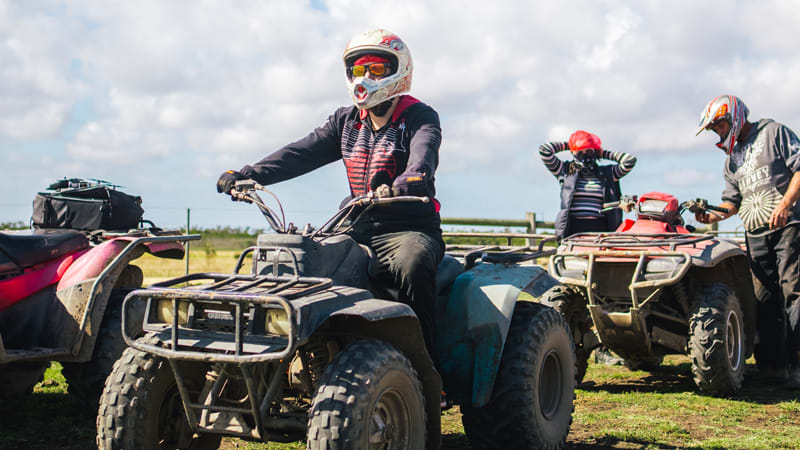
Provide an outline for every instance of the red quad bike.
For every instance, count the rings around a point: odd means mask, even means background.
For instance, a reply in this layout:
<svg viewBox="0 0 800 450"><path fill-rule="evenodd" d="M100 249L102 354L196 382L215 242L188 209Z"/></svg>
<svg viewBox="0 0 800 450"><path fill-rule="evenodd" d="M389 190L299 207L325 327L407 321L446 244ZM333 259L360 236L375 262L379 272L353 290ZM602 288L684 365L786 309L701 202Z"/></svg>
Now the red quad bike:
<svg viewBox="0 0 800 450"><path fill-rule="evenodd" d="M563 313L573 332L578 363L577 380L579 384L585 375L589 353L601 343L621 356L630 369L652 370L660 364L665 354L686 354L691 358L694 380L701 391L713 395L728 395L738 390L743 380L745 361L754 351L756 302L745 252L736 241L707 234L693 234L694 228L684 224L681 215L684 211L728 212L725 208L709 205L706 200L698 199L679 203L674 196L653 191L638 198L625 196L618 202L606 204L605 208L635 209L636 221L628 219L613 233L578 233L564 239L550 261L549 272L565 286L554 288L542 301Z"/></svg>
<svg viewBox="0 0 800 450"><path fill-rule="evenodd" d="M126 346L120 332L122 300L128 292L141 286L143 279L142 269L130 263L145 252L164 258L182 259L184 252L182 241L197 240L199 236L170 234L154 227L121 233L99 231L83 232L72 229L39 229L16 232L0 232L0 398L30 393L52 360L62 362L70 393L85 401L87 408L96 409L105 379ZM141 335L142 310L131 313L140 317L128 322L129 333Z"/></svg>

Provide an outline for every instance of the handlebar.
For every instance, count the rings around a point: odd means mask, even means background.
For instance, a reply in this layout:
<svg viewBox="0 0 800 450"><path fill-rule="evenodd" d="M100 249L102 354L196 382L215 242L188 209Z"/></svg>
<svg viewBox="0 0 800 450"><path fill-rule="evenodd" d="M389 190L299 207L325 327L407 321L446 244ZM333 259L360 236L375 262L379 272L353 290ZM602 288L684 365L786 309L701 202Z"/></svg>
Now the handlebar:
<svg viewBox="0 0 800 450"><path fill-rule="evenodd" d="M616 208L620 208L628 212L635 205L638 200L638 196L622 195L618 201L603 203L602 207L601 212L605 212Z"/></svg>
<svg viewBox="0 0 800 450"><path fill-rule="evenodd" d="M366 194L354 198L349 201L340 209L325 224L315 231L308 231L311 237L321 234L328 234L346 232L369 210L376 206L405 202L413 202L430 203L430 197L408 196L378 196L373 190ZM258 207L273 230L279 233L287 233L292 232L287 227L281 203L274 194L252 179L236 181L230 193L233 200L253 203ZM281 218L279 221L277 214L265 204L256 192L258 190L266 192L274 197L281 211ZM358 215L350 221L350 225L342 230L338 230L350 215L360 207Z"/></svg>
<svg viewBox="0 0 800 450"><path fill-rule="evenodd" d="M374 207L388 204L406 202L417 202L426 203L430 202L429 197L409 196L379 197L373 190L366 194L353 198L333 215L333 217L326 222L317 230L311 234L312 237L321 234L331 234L335 232L343 233L349 231L356 222L368 211ZM337 230L343 225L345 221L357 208L362 208L358 215L350 221L350 225L342 230Z"/></svg>
<svg viewBox="0 0 800 450"><path fill-rule="evenodd" d="M721 219L726 218L721 214L730 214L731 210L728 208L709 204L706 199L696 198L698 199L689 200L681 204L682 209L687 209L691 212L696 213L707 212Z"/></svg>
<svg viewBox="0 0 800 450"><path fill-rule="evenodd" d="M728 208L712 205L708 205L707 204L706 209L719 212L726 214L730 214L730 209Z"/></svg>

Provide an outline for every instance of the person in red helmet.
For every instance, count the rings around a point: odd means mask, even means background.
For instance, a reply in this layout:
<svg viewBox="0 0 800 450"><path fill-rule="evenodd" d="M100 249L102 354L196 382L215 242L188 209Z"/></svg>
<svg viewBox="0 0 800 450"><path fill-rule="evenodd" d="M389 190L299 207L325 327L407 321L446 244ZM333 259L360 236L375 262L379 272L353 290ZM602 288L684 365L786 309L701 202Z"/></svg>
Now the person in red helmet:
<svg viewBox="0 0 800 450"><path fill-rule="evenodd" d="M606 212L601 211L603 203L618 201L621 195L619 180L633 169L637 159L628 153L604 151L600 137L580 129L571 135L568 142L549 142L539 146L539 153L545 165L558 180L561 186L561 208L556 217L555 224L556 237L562 238L577 233L614 231L622 223L622 212L618 209ZM621 364L622 360L605 347L595 349L595 362L612 365ZM557 157L555 153L571 150L573 161L563 161ZM607 159L617 163L610 165L597 165L598 159Z"/></svg>
<svg viewBox="0 0 800 450"><path fill-rule="evenodd" d="M618 209L606 212L601 212L603 203L618 201L621 195L619 180L633 169L636 163L636 157L627 153L604 150L600 138L593 134L579 129L571 135L568 142L549 142L539 146L539 154L548 170L557 178L561 186L561 205L555 221L555 232L557 237L561 238L580 232L600 232L613 231L621 224L622 212ZM563 151L570 151L574 159L570 161L563 161L555 155ZM616 162L610 165L600 165L596 162L602 159Z"/></svg>
<svg viewBox="0 0 800 450"><path fill-rule="evenodd" d="M430 197L429 203L416 202L396 203L373 209L362 217L350 234L357 241L370 247L376 254L379 280L399 289L399 300L410 305L419 319L429 353L435 357L434 330L436 307L435 274L445 251L440 226L439 203L435 198L434 173L437 168L441 134L439 117L435 110L408 94L411 86L413 63L407 46L398 36L386 30L376 29L355 36L346 47L343 57L347 86L354 105L339 108L321 125L304 138L280 149L251 165L246 165L237 171L225 171L216 183L218 191L228 194L237 179L250 178L265 186L293 178L335 161L342 160L345 167L351 195L345 200L372 192L379 196L405 195Z"/></svg>
<svg viewBox="0 0 800 450"><path fill-rule="evenodd" d="M702 111L698 135L705 130L712 130L721 138L716 146L728 154L722 170L725 183L721 205L731 211L720 216L697 212L695 219L708 225L738 213L745 227L749 262L756 283L758 344L754 350L759 371L765 379L780 382L788 380L793 387L800 388L800 205L797 201L800 197L800 141L794 132L787 127L770 119L762 119L756 122L748 122L749 110L740 98L732 95L724 95L713 98Z"/></svg>

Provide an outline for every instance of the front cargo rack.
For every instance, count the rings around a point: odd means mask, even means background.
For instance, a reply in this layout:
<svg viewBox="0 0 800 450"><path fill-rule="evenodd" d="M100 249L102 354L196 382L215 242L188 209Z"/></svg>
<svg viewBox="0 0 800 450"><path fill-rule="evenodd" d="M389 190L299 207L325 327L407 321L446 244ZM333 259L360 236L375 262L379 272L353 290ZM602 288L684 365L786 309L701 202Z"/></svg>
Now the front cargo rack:
<svg viewBox="0 0 800 450"><path fill-rule="evenodd" d="M675 251L678 246L689 246L696 247L698 243L716 238L716 236L708 234L692 234L658 233L653 234L645 233L611 232L606 233L577 233L562 240L561 245L566 246L566 251L573 251L573 247L592 247L600 249L648 247L669 247L669 251Z"/></svg>
<svg viewBox="0 0 800 450"><path fill-rule="evenodd" d="M300 317L289 301L322 291L332 286L330 278L311 277L239 274L196 273L156 283L147 288L133 291L126 296L123 303L122 327L124 340L131 347L166 358L243 364L283 359L296 351L297 329ZM128 334L126 324L131 304L147 300L143 330L156 336L158 345L148 340L136 340ZM280 317L281 331L269 330L266 323L270 317Z"/></svg>

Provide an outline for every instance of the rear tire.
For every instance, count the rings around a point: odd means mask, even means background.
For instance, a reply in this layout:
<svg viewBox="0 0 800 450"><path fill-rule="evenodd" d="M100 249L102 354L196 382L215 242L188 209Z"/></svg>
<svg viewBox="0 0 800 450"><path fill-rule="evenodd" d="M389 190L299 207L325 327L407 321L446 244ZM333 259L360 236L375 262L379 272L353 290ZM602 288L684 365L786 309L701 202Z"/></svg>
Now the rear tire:
<svg viewBox="0 0 800 450"><path fill-rule="evenodd" d="M744 377L745 357L744 345L745 339L742 311L739 300L733 290L723 282L699 286L694 298L694 310L690 323L690 355L692 362L692 370L695 382L701 391L717 396L731 395L740 388Z"/></svg>
<svg viewBox="0 0 800 450"><path fill-rule="evenodd" d="M389 344L380 341L366 340L352 343L336 356L325 370L317 388L309 415L307 445L309 449L384 449L391 450L424 448L426 435L425 407L421 384L416 372L406 357Z"/></svg>
<svg viewBox="0 0 800 450"><path fill-rule="evenodd" d="M572 337L575 347L576 369L575 377L577 385L582 382L587 371L589 358L594 348L582 342L585 336L592 331L592 320L586 305L585 297L574 289L567 286L558 285L546 292L540 299L540 303L554 309L563 315L570 328Z"/></svg>
<svg viewBox="0 0 800 450"><path fill-rule="evenodd" d="M205 434L193 435L188 425L173 373L166 359L127 347L109 377L101 398L97 419L97 444L99 449L153 450L178 448L193 450L215 449L220 446L221 435ZM198 392L203 386L205 373L203 364L182 367L189 392Z"/></svg>
<svg viewBox="0 0 800 450"><path fill-rule="evenodd" d="M514 312L490 400L485 406L478 408L467 405L461 407L463 425L473 449L554 449L563 446L569 431L572 419L575 382L575 359L569 327L561 314L549 307L536 303L518 302Z"/></svg>

